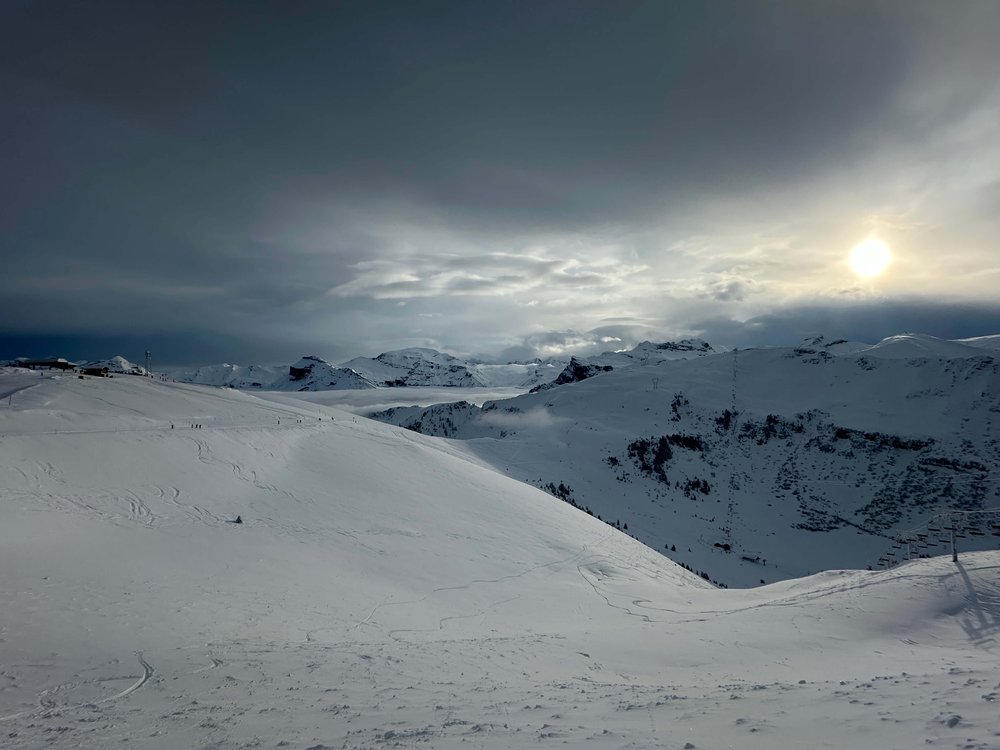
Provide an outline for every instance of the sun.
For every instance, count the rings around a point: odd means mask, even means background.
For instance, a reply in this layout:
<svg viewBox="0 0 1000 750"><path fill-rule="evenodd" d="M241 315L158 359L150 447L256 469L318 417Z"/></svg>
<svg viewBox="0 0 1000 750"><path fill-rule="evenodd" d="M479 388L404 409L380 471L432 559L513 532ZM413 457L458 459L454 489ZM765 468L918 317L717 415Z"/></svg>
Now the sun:
<svg viewBox="0 0 1000 750"><path fill-rule="evenodd" d="M851 268L857 275L868 278L873 278L883 273L889 265L892 259L890 248L885 242L876 238L869 238L855 246L851 252L849 262Z"/></svg>

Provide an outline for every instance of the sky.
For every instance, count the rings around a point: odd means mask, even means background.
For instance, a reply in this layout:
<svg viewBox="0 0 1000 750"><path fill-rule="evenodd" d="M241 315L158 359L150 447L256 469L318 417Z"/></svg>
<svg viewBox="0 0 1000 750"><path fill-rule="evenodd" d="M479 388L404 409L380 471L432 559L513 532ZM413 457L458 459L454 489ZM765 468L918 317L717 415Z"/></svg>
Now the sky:
<svg viewBox="0 0 1000 750"><path fill-rule="evenodd" d="M1000 333L1000 3L991 0L786 2L306 2L61 2L2 0L0 21L0 356L104 357L119 353L139 361L147 347L159 363L284 362L309 352L334 361L413 345L498 359L594 353L650 341L694 335L725 346L787 345L819 333L872 342L906 330L953 338ZM872 237L888 244L893 260L878 277L859 276L847 262L853 246Z"/></svg>

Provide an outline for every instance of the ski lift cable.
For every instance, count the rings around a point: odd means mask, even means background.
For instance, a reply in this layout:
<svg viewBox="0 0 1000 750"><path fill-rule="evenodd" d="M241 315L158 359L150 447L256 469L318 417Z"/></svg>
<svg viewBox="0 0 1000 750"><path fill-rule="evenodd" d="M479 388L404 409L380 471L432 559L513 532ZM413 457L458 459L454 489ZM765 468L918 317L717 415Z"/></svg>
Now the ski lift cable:
<svg viewBox="0 0 1000 750"><path fill-rule="evenodd" d="M904 544L908 547L908 557L913 548L922 549L967 538L967 534L978 536L987 536L985 531L976 531L969 523L970 518L985 526L988 522L992 533L997 534L1000 524L990 519L1000 519L1000 507L990 507L973 510L941 510L935 513L919 527L900 531L895 537L891 549L884 553L876 565L887 564ZM939 538L931 545L919 538L922 532L925 539L930 532L949 531L952 538ZM955 547L953 554L958 551Z"/></svg>

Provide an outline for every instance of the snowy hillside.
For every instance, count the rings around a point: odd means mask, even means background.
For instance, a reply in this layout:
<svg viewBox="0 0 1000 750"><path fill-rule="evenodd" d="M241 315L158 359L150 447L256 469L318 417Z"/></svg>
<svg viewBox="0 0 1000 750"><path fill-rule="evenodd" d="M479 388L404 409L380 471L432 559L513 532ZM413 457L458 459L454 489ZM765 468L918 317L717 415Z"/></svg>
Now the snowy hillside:
<svg viewBox="0 0 1000 750"><path fill-rule="evenodd" d="M119 374L146 375L147 373L144 367L133 363L119 355L105 360L97 360L79 364L79 368L93 368L97 369L106 368L110 374Z"/></svg>
<svg viewBox="0 0 1000 750"><path fill-rule="evenodd" d="M382 353L374 358L359 357L343 363L342 367L349 367L361 373L378 385L393 387L435 386L472 388L485 387L509 387L528 388L555 379L567 361L552 359L528 362L491 364L473 360L466 360L428 348L412 348Z"/></svg>
<svg viewBox="0 0 1000 750"><path fill-rule="evenodd" d="M274 390L308 391L366 389L376 387L372 382L351 368L334 366L318 357L306 356L288 368L287 372L272 381L268 388Z"/></svg>
<svg viewBox="0 0 1000 750"><path fill-rule="evenodd" d="M382 353L373 359L359 357L346 362L342 366L355 370L371 381L382 386L426 386L481 387L488 385L471 371L467 363L453 356L428 348L411 348Z"/></svg>
<svg viewBox="0 0 1000 750"><path fill-rule="evenodd" d="M992 354L979 346L972 346L959 341L950 341L923 334L908 333L889 337L862 351L865 355L874 357L907 359L924 358L962 358L979 357Z"/></svg>
<svg viewBox="0 0 1000 750"><path fill-rule="evenodd" d="M226 363L202 366L193 370L168 369L168 373L176 380L193 384L244 389L258 389L267 388L289 371L287 367L256 365L244 366Z"/></svg>
<svg viewBox="0 0 1000 750"><path fill-rule="evenodd" d="M194 369L176 368L168 369L169 374L179 382L245 389L312 391L398 387L525 388L554 379L564 363L551 361L530 363L490 364L467 361L430 349L409 349L383 353L375 358L358 357L338 366L314 356L307 356L289 366L239 365L225 364L204 366ZM310 374L303 376L294 372L309 369Z"/></svg>
<svg viewBox="0 0 1000 750"><path fill-rule="evenodd" d="M817 350L821 350L832 355L847 355L858 354L872 347L872 345L862 342L852 341L820 335L808 338L801 343L800 348Z"/></svg>
<svg viewBox="0 0 1000 750"><path fill-rule="evenodd" d="M565 364L565 360L548 359L526 363L491 364L481 363L470 363L469 368L480 380L486 383L491 387L509 387L528 388L553 380Z"/></svg>
<svg viewBox="0 0 1000 750"><path fill-rule="evenodd" d="M185 383L242 389L292 391L313 391L375 388L374 384L351 369L334 365L316 356L306 356L288 366L249 365L245 366L228 364L210 365L191 370L185 369L167 370L174 380Z"/></svg>
<svg viewBox="0 0 1000 750"><path fill-rule="evenodd" d="M533 362L491 363L463 359L428 348L412 348L382 353L375 358L357 357L338 366L312 355L288 366L252 364L244 366L226 363L190 368L168 367L164 371L179 382L253 390L300 390L313 391L381 387L530 388L555 382L575 358L538 360ZM952 341L921 334L901 334L873 344L819 336L806 339L800 347L836 356L862 354L882 358L946 358L982 356L1000 348L1000 335ZM576 358L580 363L597 367L610 366L618 370L639 366L648 367L667 362L716 355L728 351L699 339L683 339L656 343L645 341L630 350L609 351L595 356ZM108 366L111 372L145 373L143 368L119 357L90 364ZM303 378L290 377L291 370L316 367L315 375Z"/></svg>
<svg viewBox="0 0 1000 750"><path fill-rule="evenodd" d="M875 566L901 533L927 526L939 509L971 510L1000 505L1000 361L987 357L947 359L877 358L869 354L832 356L823 347L743 351L608 373L579 382L478 407L464 402L421 408L394 408L376 417L427 434L468 440L467 447L505 473L531 483L619 527L658 550L723 584L746 586L833 568ZM939 532L911 549L911 554L939 554L948 535ZM998 538L979 527L962 545L996 549Z"/></svg>
<svg viewBox="0 0 1000 750"><path fill-rule="evenodd" d="M968 346L985 349L994 350L1000 350L1000 334L969 338L956 340L956 343L960 343Z"/></svg>
<svg viewBox="0 0 1000 750"><path fill-rule="evenodd" d="M460 446L310 404L268 403L239 392L135 379L57 378L7 371L0 378L0 589L5 593L0 633L0 724L5 748L193 748L532 747L553 742L597 748L644 747L992 747L999 733L997 643L1000 627L999 553L964 555L959 566L942 557L875 573L833 572L747 591L717 590L617 531L555 499L482 466Z"/></svg>
<svg viewBox="0 0 1000 750"><path fill-rule="evenodd" d="M666 361L671 361L694 358L716 353L718 351L702 339L683 339L678 341L670 341L658 343L647 341L642 342L632 349L619 352L606 352L595 357L586 358L591 364L610 365L618 369L633 365L651 365Z"/></svg>
<svg viewBox="0 0 1000 750"><path fill-rule="evenodd" d="M336 366L314 356L306 357L288 368L256 365L244 367L227 364L206 366L192 370L173 369L170 374L180 382L239 388L318 391L356 388L389 387L528 388L553 382L570 362L566 358L514 363L489 363L463 359L428 348L411 348L382 353L374 358L358 357ZM629 351L609 352L582 361L597 366L613 365L618 368L703 356L716 351L704 341L696 339L654 344L646 341ZM315 375L307 378L288 378L289 370L317 367ZM348 371L352 371L361 378L351 376Z"/></svg>

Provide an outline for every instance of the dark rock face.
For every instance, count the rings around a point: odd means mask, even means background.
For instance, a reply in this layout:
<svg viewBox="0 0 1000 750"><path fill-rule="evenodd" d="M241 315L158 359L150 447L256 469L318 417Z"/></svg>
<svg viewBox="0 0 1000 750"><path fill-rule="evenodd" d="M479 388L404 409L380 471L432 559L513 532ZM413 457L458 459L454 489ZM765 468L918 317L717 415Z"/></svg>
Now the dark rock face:
<svg viewBox="0 0 1000 750"><path fill-rule="evenodd" d="M537 392L558 386L581 381L589 378L601 373L613 371L613 367L609 365L590 365L581 362L574 357L566 367L555 380L550 383L537 386L529 391L533 393Z"/></svg>

